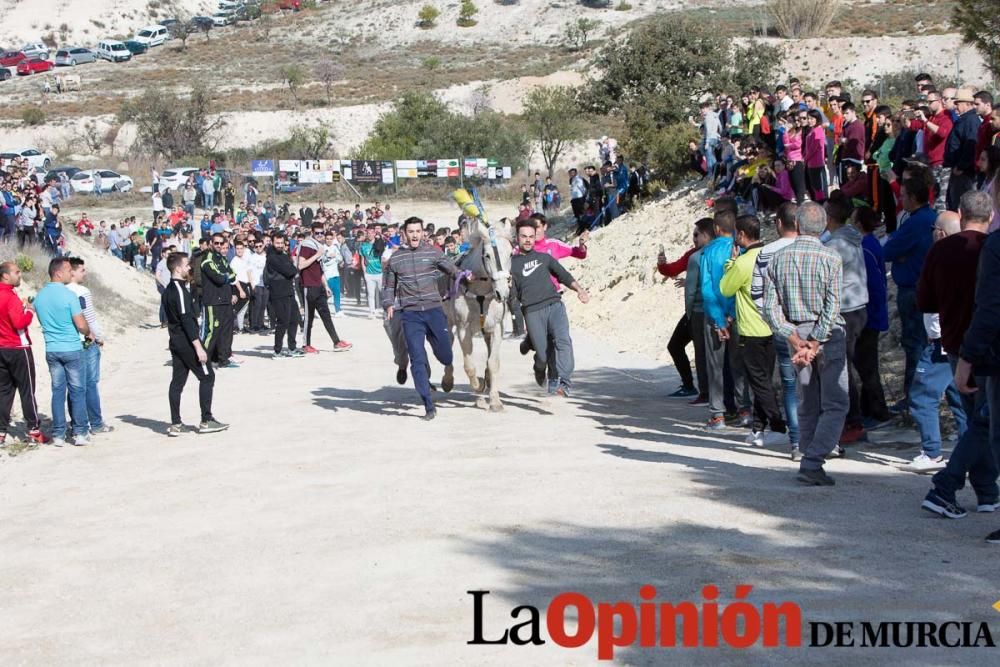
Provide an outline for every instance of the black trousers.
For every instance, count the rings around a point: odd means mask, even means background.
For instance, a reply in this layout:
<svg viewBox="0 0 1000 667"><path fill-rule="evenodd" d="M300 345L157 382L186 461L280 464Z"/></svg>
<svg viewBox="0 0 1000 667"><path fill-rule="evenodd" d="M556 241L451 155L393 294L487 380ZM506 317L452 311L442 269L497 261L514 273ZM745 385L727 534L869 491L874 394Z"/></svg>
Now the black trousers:
<svg viewBox="0 0 1000 667"><path fill-rule="evenodd" d="M29 227L19 228L18 227L17 232L18 247L22 248L29 243L33 244L36 240L36 233L34 229Z"/></svg>
<svg viewBox="0 0 1000 667"><path fill-rule="evenodd" d="M279 297L271 296L269 301L273 314L274 319L272 323L274 327L274 353L282 352L283 342L287 338L288 350L296 350L296 337L298 326L298 306L293 295Z"/></svg>
<svg viewBox="0 0 1000 667"><path fill-rule="evenodd" d="M754 412L753 431L761 431L769 425L772 432L785 433L788 429L779 409L779 400L772 381L776 358L776 353L773 342L773 336L759 337L741 336L740 345L742 349L746 380L752 390L754 399L753 404Z"/></svg>
<svg viewBox="0 0 1000 667"><path fill-rule="evenodd" d="M30 348L8 348L0 349L0 434L6 434L10 426L10 417L15 391L20 395L22 410L28 430L40 429L40 420L34 395L36 380L33 353Z"/></svg>
<svg viewBox="0 0 1000 667"><path fill-rule="evenodd" d="M250 318L250 326L251 330L261 330L265 328L265 314L267 310L269 300L267 287L262 286L253 287L253 297L251 305Z"/></svg>
<svg viewBox="0 0 1000 667"><path fill-rule="evenodd" d="M211 363L200 364L193 346L188 341L175 340L171 337L170 346L173 372L168 394L171 417L171 423L175 425L182 423L180 412L181 398L189 373L193 373L199 382L199 399L202 422L213 420L212 405L215 377Z"/></svg>
<svg viewBox="0 0 1000 667"><path fill-rule="evenodd" d="M509 295L507 304L512 316L513 336L525 336L525 324L520 303L515 290L511 289Z"/></svg>
<svg viewBox="0 0 1000 667"><path fill-rule="evenodd" d="M205 306L205 315L204 324L205 334L203 342L209 361L224 364L232 357L232 348L233 332L235 319L233 307L230 303L225 305Z"/></svg>
<svg viewBox="0 0 1000 667"><path fill-rule="evenodd" d="M334 344L340 343L340 339L333 324L324 287L305 287L303 294L306 312L305 341L306 345L311 345L312 327L316 313L319 315L329 336Z"/></svg>
<svg viewBox="0 0 1000 667"><path fill-rule="evenodd" d="M804 161L796 161L789 172L790 179L796 198L796 203L800 204L804 202L806 191L806 171Z"/></svg>
<svg viewBox="0 0 1000 667"><path fill-rule="evenodd" d="M679 375L684 388L694 388L694 380L689 359L685 350L688 344L693 341L690 322L686 313L680 319L674 329L667 348Z"/></svg>
<svg viewBox="0 0 1000 667"><path fill-rule="evenodd" d="M806 178L809 195L813 201L822 203L827 197L827 190L824 184L824 167L806 167Z"/></svg>
<svg viewBox="0 0 1000 667"><path fill-rule="evenodd" d="M860 393L860 411L863 416L873 418L880 421L886 421L892 417L887 407L879 369L879 353L878 348L880 332L869 328L863 328L855 344L853 362L858 375L861 388Z"/></svg>

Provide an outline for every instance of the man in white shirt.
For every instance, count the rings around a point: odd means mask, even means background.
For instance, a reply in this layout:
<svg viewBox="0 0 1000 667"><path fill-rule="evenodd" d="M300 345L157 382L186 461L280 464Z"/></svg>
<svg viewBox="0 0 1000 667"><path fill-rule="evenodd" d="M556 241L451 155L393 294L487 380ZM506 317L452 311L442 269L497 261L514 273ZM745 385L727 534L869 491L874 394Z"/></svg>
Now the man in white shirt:
<svg viewBox="0 0 1000 667"><path fill-rule="evenodd" d="M83 285L87 272L84 260L77 258L70 258L71 281L65 286L79 298L81 307L91 333L92 341L84 338L83 362L86 403L86 413L88 418L90 435L95 435L112 432L114 428L103 421L99 391L101 351L105 342L104 334L96 314L91 291Z"/></svg>
<svg viewBox="0 0 1000 667"><path fill-rule="evenodd" d="M251 251L248 255L253 289L251 300L250 327L250 332L257 332L265 330L265 316L269 299L268 290L264 283L264 273L266 262L266 245L263 238L252 236L250 242L252 246Z"/></svg>
<svg viewBox="0 0 1000 667"><path fill-rule="evenodd" d="M249 329L245 327L245 321L250 303L250 295L254 292L251 288L254 282L252 275L252 264L246 249L245 241L238 238L235 242L235 256L230 260L230 264L236 276L236 281L242 288L242 295L234 306L236 325L235 331L243 333L249 333Z"/></svg>
<svg viewBox="0 0 1000 667"><path fill-rule="evenodd" d="M331 293L330 299L334 308L333 317L342 317L341 298L341 288L340 267L344 264L341 247L337 240L335 232L329 228L325 233L325 256L320 260L323 271L323 277Z"/></svg>

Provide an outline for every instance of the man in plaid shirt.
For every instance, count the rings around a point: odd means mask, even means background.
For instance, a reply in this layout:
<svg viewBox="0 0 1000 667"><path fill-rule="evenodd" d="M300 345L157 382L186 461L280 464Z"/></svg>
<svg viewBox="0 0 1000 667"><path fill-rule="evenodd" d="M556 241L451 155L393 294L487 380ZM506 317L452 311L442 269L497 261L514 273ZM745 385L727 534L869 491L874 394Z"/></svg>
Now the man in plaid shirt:
<svg viewBox="0 0 1000 667"><path fill-rule="evenodd" d="M799 207L796 217L801 235L791 244L777 253L770 261L764 299L764 317L776 335L787 338L793 362L798 369L800 444L802 455L797 479L804 484L820 486L835 484L823 469L824 460L837 446L849 407L845 330L840 308L843 269L839 255L821 244L819 237L826 227L826 214L822 206L809 202Z"/></svg>

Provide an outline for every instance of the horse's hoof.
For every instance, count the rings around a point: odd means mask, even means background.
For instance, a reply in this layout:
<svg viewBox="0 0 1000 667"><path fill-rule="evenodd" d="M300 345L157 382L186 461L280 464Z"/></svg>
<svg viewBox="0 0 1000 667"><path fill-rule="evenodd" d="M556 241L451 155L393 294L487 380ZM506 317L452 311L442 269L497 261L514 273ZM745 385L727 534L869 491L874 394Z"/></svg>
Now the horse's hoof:
<svg viewBox="0 0 1000 667"><path fill-rule="evenodd" d="M476 407L482 409L488 409L489 406L487 400L484 398L476 398Z"/></svg>
<svg viewBox="0 0 1000 667"><path fill-rule="evenodd" d="M494 404L490 404L489 411L495 413L504 412L504 405L501 403L496 403Z"/></svg>

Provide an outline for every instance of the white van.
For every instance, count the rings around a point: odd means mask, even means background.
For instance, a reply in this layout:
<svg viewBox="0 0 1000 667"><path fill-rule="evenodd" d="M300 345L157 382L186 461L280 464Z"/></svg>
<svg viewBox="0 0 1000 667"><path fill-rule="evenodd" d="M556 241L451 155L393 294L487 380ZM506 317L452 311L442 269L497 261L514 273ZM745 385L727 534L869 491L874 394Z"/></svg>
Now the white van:
<svg viewBox="0 0 1000 667"><path fill-rule="evenodd" d="M162 45L169 37L167 28L161 25L150 25L138 30L134 38L135 41L139 42L151 47Z"/></svg>
<svg viewBox="0 0 1000 667"><path fill-rule="evenodd" d="M96 50L97 55L101 58L114 62L128 61L133 56L123 42L115 40L105 40L98 43Z"/></svg>

